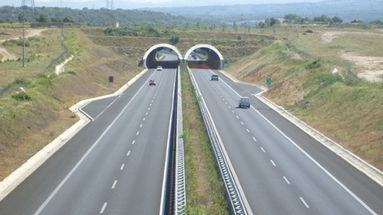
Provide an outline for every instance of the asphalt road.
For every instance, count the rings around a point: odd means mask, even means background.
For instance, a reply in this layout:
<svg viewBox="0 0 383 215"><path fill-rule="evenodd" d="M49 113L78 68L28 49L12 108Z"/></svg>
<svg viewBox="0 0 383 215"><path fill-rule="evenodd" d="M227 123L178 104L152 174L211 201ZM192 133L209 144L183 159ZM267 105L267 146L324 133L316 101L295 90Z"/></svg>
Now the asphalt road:
<svg viewBox="0 0 383 215"><path fill-rule="evenodd" d="M192 72L204 98L242 187L246 197L254 214L346 214L381 214L383 210L383 188L377 184L347 163L309 136L252 97L252 109L241 109L237 108L240 96L249 96L261 90L253 86L244 84L237 84L220 74L221 79L217 81L210 81L211 74L216 73L210 70L193 69Z"/></svg>
<svg viewBox="0 0 383 215"><path fill-rule="evenodd" d="M83 109L98 117L84 128L0 203L0 215L56 214L75 215L100 214L159 214L162 194L163 179L173 92L176 74L176 69L161 71L150 70L123 93L121 97L93 103ZM148 86L148 79L155 79L158 86Z"/></svg>

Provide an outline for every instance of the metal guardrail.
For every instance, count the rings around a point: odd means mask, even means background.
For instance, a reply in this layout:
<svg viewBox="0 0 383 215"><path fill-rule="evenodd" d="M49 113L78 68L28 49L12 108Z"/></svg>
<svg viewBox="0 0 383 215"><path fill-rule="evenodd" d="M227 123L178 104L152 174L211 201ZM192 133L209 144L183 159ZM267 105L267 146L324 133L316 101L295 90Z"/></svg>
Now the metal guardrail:
<svg viewBox="0 0 383 215"><path fill-rule="evenodd" d="M177 94L178 98L177 101L177 129L176 136L177 134L176 145L176 162L175 166L176 170L175 175L175 186L174 215L186 215L186 195L185 176L184 153L183 129L183 125L182 116L183 116L182 109L182 94L181 85L180 72L180 68L178 68L178 90Z"/></svg>
<svg viewBox="0 0 383 215"><path fill-rule="evenodd" d="M221 146L222 142L219 136L206 104L202 95L195 80L193 75L189 69L189 72L196 94L198 98L198 102L203 119L205 123L209 138L212 145L221 175L223 179L225 186L229 203L233 214L238 215L249 215L244 204L243 200L233 176L232 171L229 167L227 159L225 155Z"/></svg>

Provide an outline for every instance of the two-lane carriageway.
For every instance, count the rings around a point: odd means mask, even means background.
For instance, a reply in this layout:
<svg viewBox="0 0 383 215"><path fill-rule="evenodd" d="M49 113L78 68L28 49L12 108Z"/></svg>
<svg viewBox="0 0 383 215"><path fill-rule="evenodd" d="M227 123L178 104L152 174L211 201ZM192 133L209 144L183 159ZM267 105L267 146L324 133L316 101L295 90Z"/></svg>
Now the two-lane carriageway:
<svg viewBox="0 0 383 215"><path fill-rule="evenodd" d="M300 147L299 137L290 137L263 115L256 108L244 109L237 108L240 96L248 96L230 86L222 75L219 81L210 81L210 76L218 71L199 69L192 69L191 71L201 92L237 176L245 196L253 214L270 214L274 215L287 214L322 214L329 215L342 214L346 215L353 214L377 214L382 212L378 202L383 203L382 194L382 188L378 186L371 190L370 181L365 175L364 181L355 182L360 187L364 186L365 190L357 193L352 187L348 187L340 180L325 167L308 153ZM338 168L339 163L343 163L335 158L332 165ZM353 172L349 172L350 177L353 177ZM358 196L368 197L362 199ZM375 208L371 208L370 203Z"/></svg>
<svg viewBox="0 0 383 215"><path fill-rule="evenodd" d="M95 102L85 109L101 110L101 114L97 114L94 120L85 127L20 185L0 203L0 214L8 215L55 214L75 215L82 214L160 214L161 206L164 200L163 191L164 183L165 159L167 154L172 105L176 74L176 69L163 69L163 71L157 71L150 69L118 98L110 99L113 104L107 105L101 102ZM153 79L157 82L157 86L148 86L149 79ZM105 105L105 108L95 107L101 104Z"/></svg>

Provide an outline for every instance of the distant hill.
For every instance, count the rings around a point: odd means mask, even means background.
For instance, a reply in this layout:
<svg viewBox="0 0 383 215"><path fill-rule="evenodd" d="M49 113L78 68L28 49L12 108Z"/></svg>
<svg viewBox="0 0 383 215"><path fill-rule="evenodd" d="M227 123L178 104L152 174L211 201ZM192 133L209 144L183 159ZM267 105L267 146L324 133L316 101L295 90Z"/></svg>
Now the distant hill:
<svg viewBox="0 0 383 215"><path fill-rule="evenodd" d="M41 15L45 16L48 21L55 20L62 20L66 17L72 17L77 22L98 26L103 25L109 25L118 20L122 26L145 23L152 24L159 24L163 23L170 24L174 24L178 25L193 21L192 19L174 15L166 14L161 12L157 12L141 10L129 10L119 9L115 10L99 9L86 9L88 8L80 9L62 8L54 7L36 7L33 12L31 8L26 8L26 16L29 21L36 20ZM0 7L0 21L17 21L22 11L20 7L2 6L4 7Z"/></svg>
<svg viewBox="0 0 383 215"><path fill-rule="evenodd" d="M237 5L215 6L192 7L164 8L145 8L148 10L169 13L173 15L180 15L192 18L210 19L217 21L229 21L252 20L261 20L270 17L282 17L287 14L292 13L305 17L312 18L324 14L330 16L339 16L345 21L350 21L356 19L361 20L366 22L378 20L383 20L383 0L329 0L321 2L305 3L271 4L261 4Z"/></svg>

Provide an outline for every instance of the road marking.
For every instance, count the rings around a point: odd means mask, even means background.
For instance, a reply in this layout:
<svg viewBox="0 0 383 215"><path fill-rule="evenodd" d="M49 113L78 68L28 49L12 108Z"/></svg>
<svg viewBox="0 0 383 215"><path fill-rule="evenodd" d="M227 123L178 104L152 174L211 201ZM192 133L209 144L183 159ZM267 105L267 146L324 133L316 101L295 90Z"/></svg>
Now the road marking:
<svg viewBox="0 0 383 215"><path fill-rule="evenodd" d="M100 214L103 214L106 208L108 203L106 202L105 201L100 211Z"/></svg>
<svg viewBox="0 0 383 215"><path fill-rule="evenodd" d="M117 185L118 180L114 180L113 184L111 188L111 189L115 189L116 183Z"/></svg>
<svg viewBox="0 0 383 215"><path fill-rule="evenodd" d="M134 145L136 141L137 140L133 140L131 144Z"/></svg>
<svg viewBox="0 0 383 215"><path fill-rule="evenodd" d="M152 106L152 104L151 102L149 106Z"/></svg>
<svg viewBox="0 0 383 215"><path fill-rule="evenodd" d="M270 160L270 161L275 168L276 166L276 165L274 161L272 160Z"/></svg>
<svg viewBox="0 0 383 215"><path fill-rule="evenodd" d="M299 197L299 198L303 204L304 204L306 208L311 208L309 206L302 197Z"/></svg>
<svg viewBox="0 0 383 215"><path fill-rule="evenodd" d="M146 112L145 115L148 115L148 112Z"/></svg>
<svg viewBox="0 0 383 215"><path fill-rule="evenodd" d="M244 125L244 122L242 121L239 122L241 123L239 124Z"/></svg>
<svg viewBox="0 0 383 215"><path fill-rule="evenodd" d="M326 174L333 180L341 187L351 196L368 211L373 215L377 215L377 213L372 209L355 194L346 186L341 182L317 161L310 155L305 151L294 141L282 131L268 119L259 111L252 106L251 105L251 109L255 111L257 113L267 122L292 144L300 151L310 160ZM241 97L241 95L237 92L229 85L224 81L221 82L225 84L225 85L229 87L234 93Z"/></svg>
<svg viewBox="0 0 383 215"><path fill-rule="evenodd" d="M261 145L260 149L265 153L266 151Z"/></svg>
<svg viewBox="0 0 383 215"><path fill-rule="evenodd" d="M239 119L239 117L240 116L236 115L236 118Z"/></svg>
<svg viewBox="0 0 383 215"><path fill-rule="evenodd" d="M144 122L146 119L146 117L144 117L143 120Z"/></svg>
<svg viewBox="0 0 383 215"><path fill-rule="evenodd" d="M147 110L150 111L150 107L148 107Z"/></svg>
<svg viewBox="0 0 383 215"><path fill-rule="evenodd" d="M115 98L109 105L105 107L106 108L102 110L94 119L95 120L100 116L112 105L116 102L119 97L120 99L120 96L119 96Z"/></svg>
<svg viewBox="0 0 383 215"><path fill-rule="evenodd" d="M231 112L234 114L234 113L233 109Z"/></svg>
<svg viewBox="0 0 383 215"><path fill-rule="evenodd" d="M290 182L284 175L283 178L286 182L286 183L290 185Z"/></svg>
<svg viewBox="0 0 383 215"><path fill-rule="evenodd" d="M140 133L140 131L137 131L136 134L137 137Z"/></svg>
<svg viewBox="0 0 383 215"><path fill-rule="evenodd" d="M144 127L143 126L142 122L140 125L140 128Z"/></svg>
<svg viewBox="0 0 383 215"><path fill-rule="evenodd" d="M121 172L124 168L125 166L125 163L123 163L120 168Z"/></svg>
<svg viewBox="0 0 383 215"><path fill-rule="evenodd" d="M250 130L248 129L245 130L249 133L250 133Z"/></svg>
<svg viewBox="0 0 383 215"><path fill-rule="evenodd" d="M92 145L80 159L76 164L64 178L55 188L45 201L39 207L34 214L35 215L39 215L44 209L51 200L71 176L78 168L81 164L91 152L99 143L101 140L122 115L124 112L135 98L141 91L144 87L145 85L143 84L130 100L108 126ZM152 77L154 73L153 73L145 80L147 81Z"/></svg>
<svg viewBox="0 0 383 215"><path fill-rule="evenodd" d="M256 142L257 141L255 137L252 137L253 141Z"/></svg>
<svg viewBox="0 0 383 215"><path fill-rule="evenodd" d="M126 155L128 157L131 153L131 151L129 150Z"/></svg>

